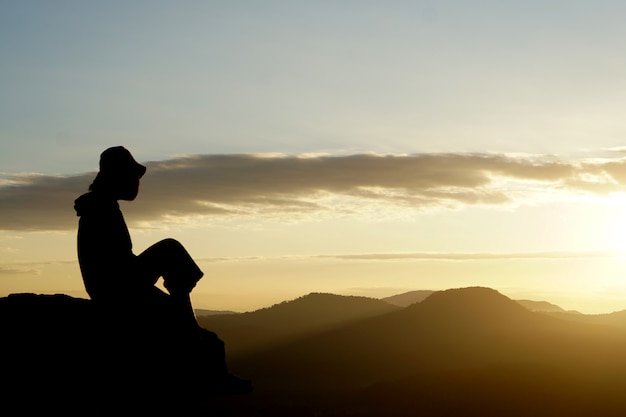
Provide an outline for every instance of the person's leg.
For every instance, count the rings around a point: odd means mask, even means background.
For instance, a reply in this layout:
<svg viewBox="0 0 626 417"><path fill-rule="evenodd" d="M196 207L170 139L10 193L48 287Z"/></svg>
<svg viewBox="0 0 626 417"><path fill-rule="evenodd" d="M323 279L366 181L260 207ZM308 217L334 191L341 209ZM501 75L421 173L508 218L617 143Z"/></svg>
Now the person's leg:
<svg viewBox="0 0 626 417"><path fill-rule="evenodd" d="M184 318L184 323L194 328L198 327L189 294L203 274L184 247L177 241L173 239L166 239L156 243L137 256L140 273L147 276L162 276L164 280L164 285L170 294L171 303L180 316Z"/></svg>
<svg viewBox="0 0 626 417"><path fill-rule="evenodd" d="M150 277L157 276L162 276L164 279L164 286L171 293L189 293L204 274L183 246L177 241L173 239L165 239L156 243L137 256L139 267L142 271L141 273Z"/></svg>
<svg viewBox="0 0 626 417"><path fill-rule="evenodd" d="M211 390L217 393L246 393L252 391L252 383L248 380L242 379L228 372L226 363L224 343L216 334L200 327L197 323L190 299L190 293L203 274L199 268L184 248L178 241L171 239L165 239L152 246L138 256L142 269L148 274L164 277L164 285L170 294L169 299L176 316L182 317L183 333L190 327L196 343L189 345L197 348L197 357L202 358L201 362L204 366Z"/></svg>
<svg viewBox="0 0 626 417"><path fill-rule="evenodd" d="M196 319L195 313L193 309L189 293L175 293L170 295L171 301L175 310L179 312L184 321L184 325L189 327L191 329L197 329L200 327Z"/></svg>

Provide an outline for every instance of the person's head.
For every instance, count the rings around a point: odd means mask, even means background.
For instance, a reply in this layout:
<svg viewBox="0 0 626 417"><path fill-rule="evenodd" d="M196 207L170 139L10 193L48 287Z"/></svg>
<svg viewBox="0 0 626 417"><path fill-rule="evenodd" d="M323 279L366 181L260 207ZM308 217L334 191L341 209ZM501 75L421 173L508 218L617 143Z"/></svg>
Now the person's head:
<svg viewBox="0 0 626 417"><path fill-rule="evenodd" d="M122 146L115 146L107 149L101 154L99 165L100 170L89 188L92 191L103 192L111 195L117 199L122 200L134 200L138 194L139 186L139 179L146 173L146 167L136 162L130 152Z"/></svg>

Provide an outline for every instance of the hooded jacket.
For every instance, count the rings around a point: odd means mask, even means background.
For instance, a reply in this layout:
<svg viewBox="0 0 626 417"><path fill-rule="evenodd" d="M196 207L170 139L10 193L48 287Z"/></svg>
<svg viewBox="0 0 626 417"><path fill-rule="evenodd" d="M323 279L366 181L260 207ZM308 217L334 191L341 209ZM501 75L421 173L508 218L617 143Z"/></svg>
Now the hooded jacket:
<svg viewBox="0 0 626 417"><path fill-rule="evenodd" d="M77 238L78 259L86 291L93 300L106 300L119 299L132 294L141 289L140 281L137 276L138 260L132 249L132 243L128 229L117 201L105 195L93 191L84 194L74 201L76 213L80 217Z"/></svg>

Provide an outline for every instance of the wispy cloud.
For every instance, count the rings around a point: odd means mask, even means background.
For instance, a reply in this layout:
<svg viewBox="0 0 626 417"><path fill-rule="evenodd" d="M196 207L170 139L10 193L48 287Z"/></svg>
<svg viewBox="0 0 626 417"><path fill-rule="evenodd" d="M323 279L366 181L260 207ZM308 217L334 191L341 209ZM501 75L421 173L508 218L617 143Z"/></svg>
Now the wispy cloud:
<svg viewBox="0 0 626 417"><path fill-rule="evenodd" d="M27 266L14 266L16 265L6 266L0 265L0 275L4 275L27 274L38 274L40 273L39 269Z"/></svg>
<svg viewBox="0 0 626 417"><path fill-rule="evenodd" d="M78 264L77 260L52 260L50 261L26 262L17 262L0 264L0 275L10 275L23 274L38 275L41 273L42 269L48 266L67 265L76 265Z"/></svg>
<svg viewBox="0 0 626 417"><path fill-rule="evenodd" d="M430 260L453 261L490 260L538 259L575 259L598 258L608 258L623 257L625 253L613 251L578 252L571 251L569 252L530 252L508 253L466 253L428 252L406 253L377 253L326 255L319 255L320 258L330 258L348 260L378 261L393 260Z"/></svg>
<svg viewBox="0 0 626 417"><path fill-rule="evenodd" d="M153 222L190 216L235 216L256 215L281 216L288 214L308 215L327 212L362 212L373 206L420 209L459 207L465 205L498 205L523 203L541 195L566 195L570 193L600 195L623 190L626 183L626 159L620 158L591 161L565 161L546 156L512 156L497 154L441 154L383 155L358 154L346 156L309 155L305 157L278 155L195 155L147 163L148 171L142 182L142 192L136 201L124 207L136 222ZM0 230L68 230L77 227L72 201L87 189L96 173L85 173L73 176L18 175L6 177L0 186Z"/></svg>
<svg viewBox="0 0 626 417"><path fill-rule="evenodd" d="M320 261L332 259L346 261L367 261L419 261L458 261L463 262L467 261L532 260L555 260L625 258L626 253L619 251L603 250L605 251L549 251L527 252L407 252L397 252L333 254L290 255L262 257L258 256L209 258L198 258L198 262L208 263L225 262L247 262L298 261Z"/></svg>

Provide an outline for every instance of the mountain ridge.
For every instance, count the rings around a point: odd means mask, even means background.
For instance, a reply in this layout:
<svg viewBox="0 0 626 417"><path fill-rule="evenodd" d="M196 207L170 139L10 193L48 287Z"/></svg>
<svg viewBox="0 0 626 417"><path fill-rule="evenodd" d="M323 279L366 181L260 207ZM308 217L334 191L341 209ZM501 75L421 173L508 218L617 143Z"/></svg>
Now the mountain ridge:
<svg viewBox="0 0 626 417"><path fill-rule="evenodd" d="M354 296L345 296L327 293L314 292L303 296L251 312L229 315L209 316L197 317L200 325L218 333L230 347L230 353L236 356L252 350L263 348L280 343L286 340L290 340L344 325L349 322L398 310L400 308L374 298Z"/></svg>
<svg viewBox="0 0 626 417"><path fill-rule="evenodd" d="M431 295L437 291L429 290L415 290L387 297L381 298L382 300L401 307L406 307L412 304L423 301L426 298Z"/></svg>
<svg viewBox="0 0 626 417"><path fill-rule="evenodd" d="M493 290L474 288L442 291L440 296L398 311L364 319L346 326L296 341L242 358L241 363L249 372L267 375L280 387L280 381L291 381L298 378L289 371L294 368L302 371L305 365L309 381L301 381L304 385L329 386L366 386L380 379L399 379L413 372L447 368L481 367L493 363L526 360L540 364L563 361L602 362L601 352L611 347L605 340L595 345L592 340L599 335L626 348L626 333L595 326L583 326L532 312ZM271 371L272 364L288 363L278 371ZM450 313L449 307L457 301L463 302ZM571 345L577 343L585 345L572 352ZM325 375L333 375L333 382L325 380ZM471 309L478 309L470 315Z"/></svg>
<svg viewBox="0 0 626 417"><path fill-rule="evenodd" d="M483 287L467 287L438 291L420 302L402 308L377 299L313 293L254 312L202 318L198 321L225 339L230 370L253 379L255 386L255 395L232 398L205 398L206 407L213 415L246 416L300 416L326 415L362 417L450 416L457 415L552 417L556 415L581 416L591 415L614 416L626 415L626 399L620 390L626 375L626 329L605 320L626 320L626 311L600 317L532 311L494 289ZM84 372L92 372L83 365L91 360L64 350L62 337L54 339L55 331L46 336L46 328L78 320L79 326L97 330L98 323L89 324L89 315L78 316L70 310L30 311L27 303L19 302L21 310L4 310L7 299L0 299L0 308L6 347L19 340L6 333L7 326L17 325L23 336L38 336L25 352L17 344L11 353L31 355L42 365L42 346L64 352L63 361L79 361L58 363L51 369L62 371L64 366ZM29 385L41 369L27 368L24 374L19 362L13 360L15 374L23 377L17 383L29 393L56 386L54 373L42 386ZM80 306L89 300L61 297ZM232 348L238 344L240 349L234 356ZM128 383L133 387L137 381L131 378ZM245 343L251 343L252 348L244 349ZM21 321L26 311L29 320ZM118 369L123 377L128 370ZM13 303L21 297L9 297Z"/></svg>

